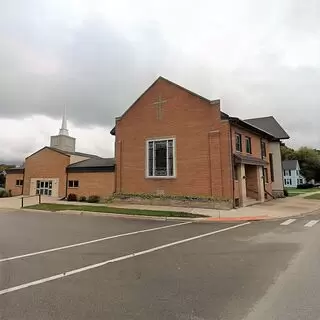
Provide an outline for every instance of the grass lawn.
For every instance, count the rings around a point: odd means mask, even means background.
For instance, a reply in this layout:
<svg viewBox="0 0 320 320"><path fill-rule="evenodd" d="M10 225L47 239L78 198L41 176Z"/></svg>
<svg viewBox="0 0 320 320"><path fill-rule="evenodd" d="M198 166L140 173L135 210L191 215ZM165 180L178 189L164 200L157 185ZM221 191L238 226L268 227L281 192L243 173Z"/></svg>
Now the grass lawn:
<svg viewBox="0 0 320 320"><path fill-rule="evenodd" d="M288 195L291 196L295 196L301 194L305 194L313 192L317 192L319 191L320 193L320 189L318 188L303 189L289 188L286 190L288 191Z"/></svg>
<svg viewBox="0 0 320 320"><path fill-rule="evenodd" d="M167 211L153 210L132 209L124 208L117 208L105 206L76 205L54 204L47 204L42 204L35 205L24 207L30 209L42 210L53 211L72 210L81 211L109 213L119 214L138 215L151 216L174 217L197 218L201 217L205 217L204 215L188 213L188 212Z"/></svg>
<svg viewBox="0 0 320 320"><path fill-rule="evenodd" d="M320 200L320 193L318 193L304 197L306 199Z"/></svg>

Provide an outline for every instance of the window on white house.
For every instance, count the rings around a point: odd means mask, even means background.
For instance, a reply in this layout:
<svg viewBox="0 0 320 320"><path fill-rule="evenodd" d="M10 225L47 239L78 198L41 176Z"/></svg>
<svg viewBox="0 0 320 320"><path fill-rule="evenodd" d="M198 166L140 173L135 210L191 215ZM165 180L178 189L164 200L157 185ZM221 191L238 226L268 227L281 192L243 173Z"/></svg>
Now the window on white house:
<svg viewBox="0 0 320 320"><path fill-rule="evenodd" d="M175 149L174 139L166 139L162 140L148 140L147 143L147 177L175 177L175 168L174 164L175 160L175 156L174 147Z"/></svg>
<svg viewBox="0 0 320 320"><path fill-rule="evenodd" d="M78 188L79 186L79 181L77 180L69 180L68 183L68 187L71 188Z"/></svg>

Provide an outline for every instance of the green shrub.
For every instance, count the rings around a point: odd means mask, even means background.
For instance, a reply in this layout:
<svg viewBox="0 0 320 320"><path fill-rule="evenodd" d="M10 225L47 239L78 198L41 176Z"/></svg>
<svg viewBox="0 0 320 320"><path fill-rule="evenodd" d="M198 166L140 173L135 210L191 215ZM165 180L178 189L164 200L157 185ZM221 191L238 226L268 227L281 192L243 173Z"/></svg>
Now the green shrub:
<svg viewBox="0 0 320 320"><path fill-rule="evenodd" d="M8 194L6 190L1 189L0 192L0 198L3 198L8 197Z"/></svg>
<svg viewBox="0 0 320 320"><path fill-rule="evenodd" d="M284 189L284 196L287 197L289 196L288 191L287 189Z"/></svg>
<svg viewBox="0 0 320 320"><path fill-rule="evenodd" d="M89 196L87 201L90 203L99 203L100 201L100 196L96 195L93 195Z"/></svg>
<svg viewBox="0 0 320 320"><path fill-rule="evenodd" d="M77 195L72 193L70 193L67 198L67 201L77 201Z"/></svg>
<svg viewBox="0 0 320 320"><path fill-rule="evenodd" d="M209 202L220 201L229 202L230 200L229 198L219 197L196 196L172 195L168 195L146 194L129 194L117 193L112 196L112 199L117 199L124 200L132 198L149 199L158 199L167 200L165 199L183 201L187 202L192 201L205 202ZM111 198L109 198L109 203L111 200Z"/></svg>
<svg viewBox="0 0 320 320"><path fill-rule="evenodd" d="M82 202L86 202L87 200L86 196L80 196L79 201Z"/></svg>

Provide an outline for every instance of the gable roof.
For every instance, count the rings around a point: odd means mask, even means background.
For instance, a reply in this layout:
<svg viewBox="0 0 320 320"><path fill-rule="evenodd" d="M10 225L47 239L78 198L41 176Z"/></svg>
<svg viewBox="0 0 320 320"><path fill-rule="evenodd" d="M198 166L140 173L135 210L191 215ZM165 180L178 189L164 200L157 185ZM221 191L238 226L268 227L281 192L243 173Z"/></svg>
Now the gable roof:
<svg viewBox="0 0 320 320"><path fill-rule="evenodd" d="M273 116L269 116L267 117L253 118L244 120L244 121L249 123L269 133L277 139L288 139L290 138L286 131L285 131Z"/></svg>
<svg viewBox="0 0 320 320"><path fill-rule="evenodd" d="M216 104L220 104L220 100L219 99L213 100L208 99L184 87L161 76L159 76L143 93L139 96L137 100L135 100L131 106L124 112L120 118L124 116L141 98L144 94L152 88L155 84L161 80L165 81L170 84L178 88L183 90L192 95L200 99L205 101L210 104L214 105ZM115 128L114 126L110 132L111 135L115 135ZM222 116L223 116L227 114L223 114Z"/></svg>
<svg viewBox="0 0 320 320"><path fill-rule="evenodd" d="M44 150L47 149L54 151L66 156L70 156L69 155L62 151L58 149L49 147L47 146L44 147L36 151L27 157L25 158L27 159Z"/></svg>
<svg viewBox="0 0 320 320"><path fill-rule="evenodd" d="M57 152L66 156L75 155L91 158L95 158L99 159L102 158L96 155L86 153L76 152L69 152L58 149L53 147L46 146L42 148L33 153L27 157L25 158L27 159L36 154L40 152L45 149L48 149Z"/></svg>
<svg viewBox="0 0 320 320"><path fill-rule="evenodd" d="M284 160L282 163L283 170L296 170L297 167L299 163L298 164L298 160Z"/></svg>

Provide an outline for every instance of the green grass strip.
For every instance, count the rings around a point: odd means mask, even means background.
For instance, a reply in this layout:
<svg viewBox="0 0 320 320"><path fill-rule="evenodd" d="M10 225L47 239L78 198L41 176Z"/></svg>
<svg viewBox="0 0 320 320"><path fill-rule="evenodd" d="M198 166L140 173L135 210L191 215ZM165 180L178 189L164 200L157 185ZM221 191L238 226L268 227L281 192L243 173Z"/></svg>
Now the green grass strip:
<svg viewBox="0 0 320 320"><path fill-rule="evenodd" d="M176 217L193 218L206 217L205 215L197 214L190 213L181 211L182 212L172 211L149 210L137 209L123 208L119 208L104 206L77 205L53 204L47 204L45 203L43 204L34 205L25 207L25 208L30 209L52 211L72 210L79 211L97 212L106 213L122 214L133 215L156 216L167 217Z"/></svg>

